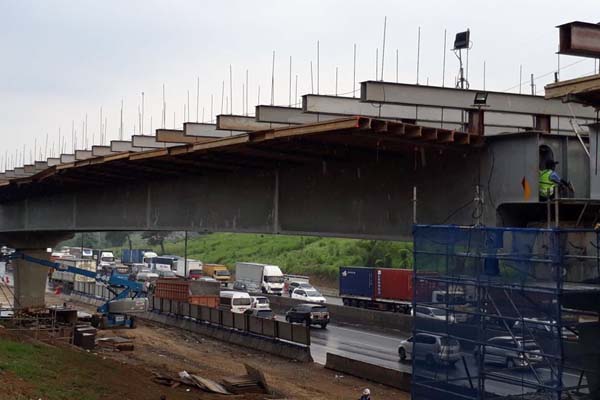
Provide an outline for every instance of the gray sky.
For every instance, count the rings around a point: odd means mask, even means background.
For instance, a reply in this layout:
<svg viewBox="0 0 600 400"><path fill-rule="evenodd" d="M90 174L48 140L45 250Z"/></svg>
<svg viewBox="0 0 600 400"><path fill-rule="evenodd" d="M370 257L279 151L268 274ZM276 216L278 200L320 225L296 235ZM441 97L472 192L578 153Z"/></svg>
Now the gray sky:
<svg viewBox="0 0 600 400"><path fill-rule="evenodd" d="M250 113L257 102L259 84L261 104L270 104L272 51L276 51L275 80L275 105L289 105L289 59L292 55L293 81L298 74L298 96L311 91L310 62L315 63L315 92L316 88L316 41L320 40L320 93L335 94L335 68L339 67L338 94L352 92L353 44L357 44L357 82L375 78L375 52L379 48L380 63L384 15L388 17L384 80L396 80L396 48L399 52L399 81L416 83L417 31L421 27L420 84L441 85L444 29L448 31L448 49L452 45L455 33L470 27L473 46L469 58L469 78L472 88L483 87L483 64L486 63L486 89L518 92L519 65L523 65L524 92L531 92L528 83L530 74L547 76L536 81L538 93L543 93L543 85L553 79L551 72L557 68L558 24L577 20L600 22L600 8L597 0L553 1L479 0L361 1L357 0L171 1L0 0L0 130L3 140L0 155L3 170L5 154L22 153L25 144L27 163L35 142L43 154L47 133L49 141L47 152L58 150L58 130L67 138L67 150L71 150L72 120L81 144L82 123L87 112L89 141L99 142L100 106L107 119L107 139L118 139L120 104L123 98L125 136L139 130L138 113L142 90L145 94L144 132L160 127L162 115L162 84L166 86L167 128L177 127L181 127L188 89L190 93L190 120L196 121L196 79L200 78L199 120L210 120L211 93L214 97L214 114L220 113L222 82L229 98L229 64L233 71L233 113L242 114L242 87L248 69ZM561 79L593 73L594 60L561 56L561 67L584 60L561 71ZM452 86L458 69L454 54L447 50L445 84Z"/></svg>

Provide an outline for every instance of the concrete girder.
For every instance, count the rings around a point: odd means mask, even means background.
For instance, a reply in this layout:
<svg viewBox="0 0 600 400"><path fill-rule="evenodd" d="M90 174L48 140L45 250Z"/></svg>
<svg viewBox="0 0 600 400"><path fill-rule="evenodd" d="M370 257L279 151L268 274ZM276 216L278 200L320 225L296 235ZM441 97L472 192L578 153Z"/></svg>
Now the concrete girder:
<svg viewBox="0 0 600 400"><path fill-rule="evenodd" d="M164 148L173 147L179 145L178 143L162 142L158 142L156 136L138 135L133 135L132 138L132 146L139 148L143 150L160 148Z"/></svg>
<svg viewBox="0 0 600 400"><path fill-rule="evenodd" d="M33 174L36 172L35 165L33 164L28 164L23 166L24 172L26 174L32 175Z"/></svg>
<svg viewBox="0 0 600 400"><path fill-rule="evenodd" d="M95 186L93 191L79 185L81 189L32 197L22 201L17 200L0 203L0 232L37 231L180 230L302 234L399 240L409 238L412 218L412 189L416 184L419 188L419 214L421 223L442 222L460 204L464 204L473 199L473 188L479 178L477 153L441 152L427 150L427 164L416 169L413 157L378 157L374 151L372 161L350 162L325 161L303 165L289 165L284 168L258 169L241 168L234 171L211 171L195 176L180 173L176 180L164 175L132 182L119 182L119 192L111 186ZM447 222L467 224L471 222L471 208L455 213ZM440 187L445 187L443 204L439 202ZM446 174L450 170L462 172L458 174Z"/></svg>
<svg viewBox="0 0 600 400"><path fill-rule="evenodd" d="M58 158L50 157L52 158L48 158L47 161L49 167L55 166L60 164L61 162L60 158L56 157Z"/></svg>
<svg viewBox="0 0 600 400"><path fill-rule="evenodd" d="M185 136L215 137L215 138L232 136L234 134L232 131L218 130L216 124L203 123L185 122L183 131Z"/></svg>
<svg viewBox="0 0 600 400"><path fill-rule="evenodd" d="M183 130L157 129L156 132L156 138L157 142L168 142L182 144L186 144L203 143L207 141L215 140L215 137L201 136L186 136Z"/></svg>
<svg viewBox="0 0 600 400"><path fill-rule="evenodd" d="M114 154L115 152L111 150L111 146L103 146L95 145L93 146L92 147L92 156L95 157L105 156L107 155Z"/></svg>
<svg viewBox="0 0 600 400"><path fill-rule="evenodd" d="M37 172L39 172L48 168L48 164L47 161L35 161L34 165L36 173Z"/></svg>
<svg viewBox="0 0 600 400"><path fill-rule="evenodd" d="M91 150L76 150L75 153L75 160L79 161L80 160L85 160L93 157L92 152Z"/></svg>
<svg viewBox="0 0 600 400"><path fill-rule="evenodd" d="M74 162L76 159L75 154L61 154L60 157L61 164L65 164Z"/></svg>
<svg viewBox="0 0 600 400"><path fill-rule="evenodd" d="M396 83L373 81L361 82L361 101L375 103L402 104L452 108L457 109L476 109L473 105L475 95L480 91ZM534 115L549 115L567 117L573 117L570 108L559 100L545 100L543 96L521 95L517 93L488 92L486 112L511 113ZM579 105L572 105L573 112L578 118L591 120L595 118L595 111Z"/></svg>
<svg viewBox="0 0 600 400"><path fill-rule="evenodd" d="M278 128L288 127L290 125L288 124L268 123L256 121L254 117L241 116L237 115L217 115L217 129L222 130L242 132L252 132Z"/></svg>
<svg viewBox="0 0 600 400"><path fill-rule="evenodd" d="M125 152L137 152L142 151L141 149L133 146L131 141L117 140L113 140L110 145L111 149L111 151L118 153Z"/></svg>
<svg viewBox="0 0 600 400"><path fill-rule="evenodd" d="M297 124L304 124L321 122L331 120L345 116L343 115L335 115L305 114L302 108L297 108L263 105L258 105L256 108L256 121L268 123Z"/></svg>
<svg viewBox="0 0 600 400"><path fill-rule="evenodd" d="M313 113L321 117L326 114L339 117L353 115L358 115L397 120L412 121L416 124L426 127L439 128L464 131L468 115L461 110L454 108L451 103L443 107L418 105L362 102L358 99L332 96L316 95L304 95L303 100L303 112L308 113ZM484 122L484 134L491 135L509 132L530 130L535 127L535 121L531 114L524 114L486 111ZM567 133L572 131L570 118L565 117L551 116L551 122L552 132L559 133ZM589 121L582 119L577 122L582 125Z"/></svg>

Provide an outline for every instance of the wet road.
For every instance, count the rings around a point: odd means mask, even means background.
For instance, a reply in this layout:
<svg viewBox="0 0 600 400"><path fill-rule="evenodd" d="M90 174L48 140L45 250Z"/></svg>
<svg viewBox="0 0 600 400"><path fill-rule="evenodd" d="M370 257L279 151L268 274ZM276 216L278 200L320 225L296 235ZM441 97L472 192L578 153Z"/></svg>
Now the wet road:
<svg viewBox="0 0 600 400"><path fill-rule="evenodd" d="M394 369L407 369L399 363L398 352L398 347L401 341L408 336L399 334L388 334L371 332L367 329L350 326L343 326L330 323L325 330L314 326L311 330L311 351L314 361L321 364L325 364L326 356L327 352Z"/></svg>

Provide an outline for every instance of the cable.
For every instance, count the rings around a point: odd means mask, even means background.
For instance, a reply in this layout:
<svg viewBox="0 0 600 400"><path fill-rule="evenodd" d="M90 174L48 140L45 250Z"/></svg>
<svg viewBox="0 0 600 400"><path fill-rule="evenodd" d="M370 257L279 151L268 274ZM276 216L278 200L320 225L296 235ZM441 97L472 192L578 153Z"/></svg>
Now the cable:
<svg viewBox="0 0 600 400"><path fill-rule="evenodd" d="M588 60L586 59L581 59L565 66L560 68L560 70L562 70L566 69L583 62ZM542 78L553 74L558 71L554 70L553 70L547 73L546 73L534 78L534 82ZM523 81L520 82L520 83L514 86L507 89L503 90L503 92L507 92L520 87L523 83Z"/></svg>
<svg viewBox="0 0 600 400"><path fill-rule="evenodd" d="M443 225L444 224L459 212L461 211L470 205L474 202L474 199L472 199L468 201L468 202L456 209L447 216L446 219L443 220L441 224Z"/></svg>

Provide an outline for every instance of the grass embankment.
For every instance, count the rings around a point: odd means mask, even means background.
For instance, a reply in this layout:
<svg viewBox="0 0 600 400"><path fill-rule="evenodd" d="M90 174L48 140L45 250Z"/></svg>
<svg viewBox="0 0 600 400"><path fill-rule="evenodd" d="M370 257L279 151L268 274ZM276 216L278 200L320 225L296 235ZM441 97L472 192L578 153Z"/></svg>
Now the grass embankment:
<svg viewBox="0 0 600 400"><path fill-rule="evenodd" d="M206 263L223 263L232 269L237 261L267 263L279 265L285 273L308 275L324 280L334 285L337 281L339 266L379 266L405 268L412 268L412 243L359 240L297 236L248 234L215 233L188 239L188 257L200 260ZM173 242L165 241L165 251L169 254L184 256L184 240L178 240ZM159 246L154 246L155 250L159 251Z"/></svg>
<svg viewBox="0 0 600 400"><path fill-rule="evenodd" d="M91 400L104 398L109 393L107 388L100 378L106 374L113 375L114 366L110 367L96 356L85 353L51 347L41 344L20 343L0 337L0 382L8 391L0 390L0 399L22 399L41 398L50 400L59 399L72 399Z"/></svg>
<svg viewBox="0 0 600 400"><path fill-rule="evenodd" d="M0 399L13 400L37 399L50 400L61 400L158 399L161 393L166 393L169 399L187 399L192 397L185 393L177 393L169 388L159 387L151 381L148 373L135 367L123 365L99 355L64 347L54 347L40 343L20 342L8 337L0 336Z"/></svg>

